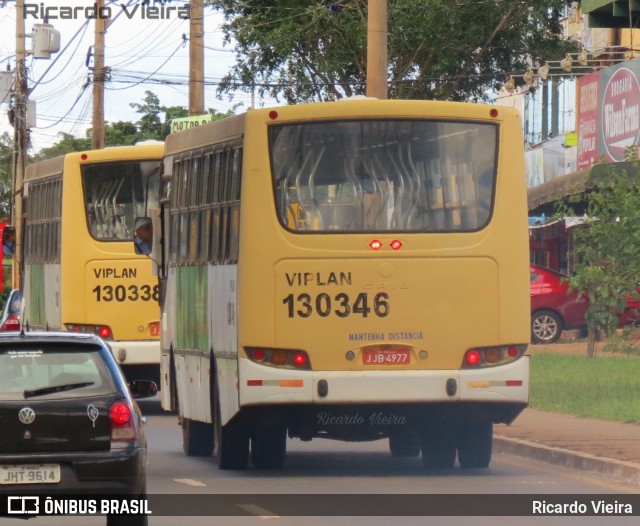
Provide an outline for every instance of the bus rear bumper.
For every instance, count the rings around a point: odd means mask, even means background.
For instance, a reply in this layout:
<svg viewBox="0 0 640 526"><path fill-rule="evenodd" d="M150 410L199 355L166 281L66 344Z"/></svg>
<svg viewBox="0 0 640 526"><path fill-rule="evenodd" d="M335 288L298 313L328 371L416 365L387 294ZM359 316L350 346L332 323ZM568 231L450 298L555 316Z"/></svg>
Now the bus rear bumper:
<svg viewBox="0 0 640 526"><path fill-rule="evenodd" d="M107 342L110 346L118 364L122 366L135 365L155 365L159 366L161 359L161 346L159 340L131 341L122 340L120 341L111 341Z"/></svg>
<svg viewBox="0 0 640 526"><path fill-rule="evenodd" d="M288 404L363 404L469 402L506 403L527 404L529 388L529 357L525 356L515 361L504 365L474 370L325 371L307 371L285 370L262 366L245 359L239 359L240 406Z"/></svg>

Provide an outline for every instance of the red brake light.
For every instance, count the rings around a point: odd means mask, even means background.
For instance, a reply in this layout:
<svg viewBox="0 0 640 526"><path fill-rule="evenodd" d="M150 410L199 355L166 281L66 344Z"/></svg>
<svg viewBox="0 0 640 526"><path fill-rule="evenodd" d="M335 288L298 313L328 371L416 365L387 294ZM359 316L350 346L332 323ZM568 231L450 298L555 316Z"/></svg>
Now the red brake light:
<svg viewBox="0 0 640 526"><path fill-rule="evenodd" d="M372 240L369 245L373 250L379 250L382 246L382 242L378 240Z"/></svg>
<svg viewBox="0 0 640 526"><path fill-rule="evenodd" d="M306 365L307 359L306 355L303 353L296 353L293 357L293 361L294 365L298 366L298 367Z"/></svg>
<svg viewBox="0 0 640 526"><path fill-rule="evenodd" d="M111 423L111 441L133 440L136 439L136 431L132 416L132 411L128 404L124 401L118 401L112 405L109 411L109 416Z"/></svg>
<svg viewBox="0 0 640 526"><path fill-rule="evenodd" d="M515 358L519 356L519 352L518 348L514 346L510 346L507 351L507 355L511 358Z"/></svg>
<svg viewBox="0 0 640 526"><path fill-rule="evenodd" d="M98 331L99 336L104 339L104 338L108 338L111 334L111 331L109 327L107 326L101 326Z"/></svg>
<svg viewBox="0 0 640 526"><path fill-rule="evenodd" d="M20 331L20 323L18 317L15 315L9 315L5 321L0 328L0 331Z"/></svg>
<svg viewBox="0 0 640 526"><path fill-rule="evenodd" d="M308 354L304 351L299 350L283 349L259 348L246 348L247 358L256 363L267 366L294 369L310 370L311 366Z"/></svg>
<svg viewBox="0 0 640 526"><path fill-rule="evenodd" d="M481 357L480 353L476 350L470 350L466 353L465 358L468 364L473 366L477 365L480 361Z"/></svg>
<svg viewBox="0 0 640 526"><path fill-rule="evenodd" d="M390 245L393 250L399 250L403 245L403 243L399 240L393 240Z"/></svg>
<svg viewBox="0 0 640 526"><path fill-rule="evenodd" d="M131 416L131 411L129 407L126 403L122 402L118 402L110 408L110 417L113 424L118 425L122 425L126 424L129 420Z"/></svg>

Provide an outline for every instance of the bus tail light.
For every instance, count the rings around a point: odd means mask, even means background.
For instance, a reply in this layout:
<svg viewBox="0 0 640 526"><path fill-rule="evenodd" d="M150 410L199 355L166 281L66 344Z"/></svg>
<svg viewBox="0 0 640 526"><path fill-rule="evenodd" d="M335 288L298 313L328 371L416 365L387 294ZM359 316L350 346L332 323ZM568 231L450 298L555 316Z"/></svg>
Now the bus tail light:
<svg viewBox="0 0 640 526"><path fill-rule="evenodd" d="M65 324L66 330L70 332L83 333L94 334L99 336L103 339L109 341L114 341L113 334L109 326L103 325L96 325L74 324Z"/></svg>
<svg viewBox="0 0 640 526"><path fill-rule="evenodd" d="M480 347L467 350L464 356L462 367L464 369L492 367L492 366L501 365L514 361L520 357L525 353L527 345L506 345L502 346Z"/></svg>
<svg viewBox="0 0 640 526"><path fill-rule="evenodd" d="M269 366L283 368L303 370L310 370L311 368L309 357L306 352L298 350L260 348L259 348L246 348L246 352L249 359L254 362Z"/></svg>

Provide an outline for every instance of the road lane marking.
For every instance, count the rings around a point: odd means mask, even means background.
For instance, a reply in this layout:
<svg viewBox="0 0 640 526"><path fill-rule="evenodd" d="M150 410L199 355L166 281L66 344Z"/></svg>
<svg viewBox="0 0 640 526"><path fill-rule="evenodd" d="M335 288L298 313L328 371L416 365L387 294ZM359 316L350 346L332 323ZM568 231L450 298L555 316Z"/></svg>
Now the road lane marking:
<svg viewBox="0 0 640 526"><path fill-rule="evenodd" d="M268 510L259 506L252 504L238 504L237 506L245 511L262 519L268 519L268 520L281 518L279 516Z"/></svg>
<svg viewBox="0 0 640 526"><path fill-rule="evenodd" d="M192 479L174 479L172 480L178 483L183 484L190 486L197 487L206 487L206 484Z"/></svg>

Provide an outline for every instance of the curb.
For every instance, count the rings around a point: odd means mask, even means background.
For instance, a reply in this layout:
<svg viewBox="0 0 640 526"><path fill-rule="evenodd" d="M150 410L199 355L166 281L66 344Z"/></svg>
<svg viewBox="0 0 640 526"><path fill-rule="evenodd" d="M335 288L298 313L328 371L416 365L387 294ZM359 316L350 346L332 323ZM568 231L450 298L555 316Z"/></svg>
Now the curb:
<svg viewBox="0 0 640 526"><path fill-rule="evenodd" d="M640 486L640 464L603 457L599 457L586 453L548 446L524 440L494 435L493 448L494 452L530 458L535 460L598 474L619 480L631 485Z"/></svg>

